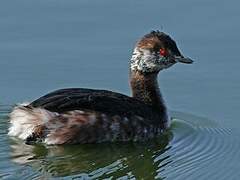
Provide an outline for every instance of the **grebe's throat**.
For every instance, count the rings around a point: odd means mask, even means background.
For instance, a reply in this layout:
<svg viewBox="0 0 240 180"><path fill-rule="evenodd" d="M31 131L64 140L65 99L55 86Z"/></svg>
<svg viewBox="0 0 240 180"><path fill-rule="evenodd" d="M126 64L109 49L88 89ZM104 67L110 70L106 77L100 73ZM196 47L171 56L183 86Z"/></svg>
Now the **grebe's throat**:
<svg viewBox="0 0 240 180"><path fill-rule="evenodd" d="M162 114L167 114L167 112L165 104L161 95L160 90L158 84L157 77L158 73L154 73L144 74L140 72L136 71L131 71L130 74L130 83L132 92L132 96L137 99L142 101L147 104L152 106L155 109Z"/></svg>

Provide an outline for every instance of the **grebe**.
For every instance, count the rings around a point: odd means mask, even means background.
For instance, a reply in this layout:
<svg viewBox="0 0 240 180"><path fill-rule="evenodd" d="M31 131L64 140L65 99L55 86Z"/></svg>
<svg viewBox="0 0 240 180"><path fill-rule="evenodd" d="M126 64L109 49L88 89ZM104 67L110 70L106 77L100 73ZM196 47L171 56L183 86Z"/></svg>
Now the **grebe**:
<svg viewBox="0 0 240 180"><path fill-rule="evenodd" d="M175 41L165 33L157 31L153 31L140 39L137 43L132 55L130 62L130 82L132 93L132 97L127 96L122 94L105 90L99 90L80 88L75 88L63 89L52 92L28 104L17 105L10 114L10 122L9 135L19 137L29 143L42 141L47 144L60 144L97 143L111 141L143 141L154 137L160 134L169 127L170 122L166 108L159 89L157 78L158 73L162 70L170 67L178 62L189 63L194 62L189 58L182 56L176 45Z"/></svg>

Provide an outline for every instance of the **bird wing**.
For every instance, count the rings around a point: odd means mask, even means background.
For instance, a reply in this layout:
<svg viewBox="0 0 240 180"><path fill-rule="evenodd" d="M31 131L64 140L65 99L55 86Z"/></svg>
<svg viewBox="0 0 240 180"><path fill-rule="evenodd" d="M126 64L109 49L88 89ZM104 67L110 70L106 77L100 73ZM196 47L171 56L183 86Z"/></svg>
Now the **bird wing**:
<svg viewBox="0 0 240 180"><path fill-rule="evenodd" d="M136 99L122 94L110 91L104 90L99 90L80 88L69 88L67 89L63 89L57 90L46 95L41 97L30 104L31 107L40 107L48 110L54 112L62 113L67 111L78 110L86 110L95 111L106 114L111 115L117 115L129 117L133 115L135 116L139 116L143 118L152 119L156 114L151 106L144 103Z"/></svg>

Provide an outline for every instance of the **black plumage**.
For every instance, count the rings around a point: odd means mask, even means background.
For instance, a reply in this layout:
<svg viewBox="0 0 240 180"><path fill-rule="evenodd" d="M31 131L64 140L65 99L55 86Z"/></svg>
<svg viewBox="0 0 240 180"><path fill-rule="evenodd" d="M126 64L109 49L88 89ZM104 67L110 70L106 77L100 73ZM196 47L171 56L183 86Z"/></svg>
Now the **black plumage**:
<svg viewBox="0 0 240 180"><path fill-rule="evenodd" d="M137 116L141 117L146 120L158 119L162 115L153 111L157 111L150 106L151 105L146 104L139 100L122 94L110 91L104 90L100 90L80 88L71 88L67 89L63 89L57 90L39 98L31 103L29 106L34 108L39 107L46 109L53 112L63 113L68 111L77 110L86 110L95 111L109 115L113 116L114 115L119 115L122 117L126 117Z"/></svg>

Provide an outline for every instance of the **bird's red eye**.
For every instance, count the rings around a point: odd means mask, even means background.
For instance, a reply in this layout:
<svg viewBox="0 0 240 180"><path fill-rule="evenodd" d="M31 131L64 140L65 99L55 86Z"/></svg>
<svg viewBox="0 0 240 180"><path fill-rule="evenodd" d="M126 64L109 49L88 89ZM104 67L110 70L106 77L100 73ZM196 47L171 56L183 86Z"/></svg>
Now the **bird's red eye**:
<svg viewBox="0 0 240 180"><path fill-rule="evenodd" d="M166 49L161 48L159 51L160 55L165 57L166 55L167 57L168 53Z"/></svg>

